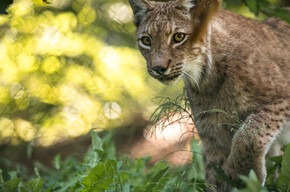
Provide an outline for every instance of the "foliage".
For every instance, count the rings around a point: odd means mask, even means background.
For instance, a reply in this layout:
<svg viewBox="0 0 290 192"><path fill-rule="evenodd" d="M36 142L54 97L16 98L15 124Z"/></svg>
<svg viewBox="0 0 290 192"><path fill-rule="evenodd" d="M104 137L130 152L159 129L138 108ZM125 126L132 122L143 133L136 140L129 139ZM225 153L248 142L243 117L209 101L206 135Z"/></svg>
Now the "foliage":
<svg viewBox="0 0 290 192"><path fill-rule="evenodd" d="M277 17L284 20L290 24L290 10L288 9L282 8L273 4L266 0L242 0L249 8L255 15L259 15L260 11L261 12L268 16L273 17Z"/></svg>
<svg viewBox="0 0 290 192"><path fill-rule="evenodd" d="M281 168L281 172L278 179L278 186L281 187L282 190L285 191L289 192L290 190L290 144L287 144L289 145L285 148L285 152L282 158L282 163L280 164ZM281 162L277 162L277 164L279 163Z"/></svg>
<svg viewBox="0 0 290 192"><path fill-rule="evenodd" d="M115 157L115 152L109 149L114 146L112 139L101 139L96 133L92 132L92 147L84 156L82 163L75 160L70 157L63 162L58 157L53 161L59 161L52 164L60 165L55 167L57 169L51 169L42 165L37 162L35 170L36 178L30 178L22 173L19 168L14 171L5 170L0 172L0 191L31 191L35 192L42 191L54 191L58 192L71 191L94 191L99 192L104 191L111 192L115 191L126 192L132 191L137 192L155 192L160 191L164 192L179 191L196 191L200 192L204 191L206 186L204 179L204 174L202 162L201 149L197 141L192 141L193 155L193 161L190 166L180 167L169 167L166 161L160 161L152 167L145 166L150 158L146 157L133 160L124 155L113 159L107 157ZM289 191L289 160L290 145L288 145L283 156L276 157L271 161L276 163L274 166L273 162L268 168L268 178L265 187L261 187L254 172L250 172L249 176L241 176L239 182L239 187L244 186L244 189L234 189L235 192L278 191ZM225 174L217 169L218 178L234 186L232 181L224 175ZM276 167L280 175L277 182L270 179L276 173L270 171L272 167ZM112 132L108 132L104 137L112 138ZM113 153L113 154L100 155L100 152ZM277 161L277 157L283 159L282 161ZM96 147L96 140L98 143Z"/></svg>
<svg viewBox="0 0 290 192"><path fill-rule="evenodd" d="M57 164L61 166L55 170L50 169L40 164L36 164L41 176L37 173L39 177L30 180L26 182L22 181L27 179L27 175L23 175L24 178L18 176L22 172L6 172L2 173L5 179L1 181L0 190L5 191L18 190L22 191L29 190L26 186L30 185L30 191L57 191L132 191L144 191L148 192L161 191L183 191L181 190L196 188L197 191L203 191L205 184L201 175L195 171L202 169L198 163L186 168L169 168L165 161L161 161L149 169L146 167L146 163L150 158L145 157L132 161L126 155L115 159L106 158L109 156L115 156L115 154L107 154L103 156L99 153L103 150L105 152L111 152L110 148L114 146L112 140L101 139L96 133L92 132L92 147L84 157L83 163L80 163L70 158L62 162L58 157L53 161L60 161L52 164ZM111 138L112 132L108 132L105 137ZM196 150L199 150L197 143L193 143ZM201 158L193 158L196 160L201 161ZM98 140L98 146L95 145Z"/></svg>
<svg viewBox="0 0 290 192"><path fill-rule="evenodd" d="M264 192L268 191L266 188L262 188L260 183L259 180L258 180L256 175L253 170L251 170L248 177L246 176L240 176L241 180L246 184L246 189L240 190L238 191L243 192L258 192L256 191ZM233 191L237 191L239 190L235 190Z"/></svg>

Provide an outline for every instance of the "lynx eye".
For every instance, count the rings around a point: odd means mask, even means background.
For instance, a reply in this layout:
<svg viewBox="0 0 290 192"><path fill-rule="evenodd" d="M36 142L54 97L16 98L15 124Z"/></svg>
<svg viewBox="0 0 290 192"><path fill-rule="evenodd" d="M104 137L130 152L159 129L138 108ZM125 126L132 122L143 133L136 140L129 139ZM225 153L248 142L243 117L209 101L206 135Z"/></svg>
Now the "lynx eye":
<svg viewBox="0 0 290 192"><path fill-rule="evenodd" d="M151 39L149 37L145 36L144 35L141 39L141 41L144 45L149 46L151 45Z"/></svg>
<svg viewBox="0 0 290 192"><path fill-rule="evenodd" d="M173 41L176 43L178 43L184 40L185 36L185 34L181 33L175 33L173 36Z"/></svg>

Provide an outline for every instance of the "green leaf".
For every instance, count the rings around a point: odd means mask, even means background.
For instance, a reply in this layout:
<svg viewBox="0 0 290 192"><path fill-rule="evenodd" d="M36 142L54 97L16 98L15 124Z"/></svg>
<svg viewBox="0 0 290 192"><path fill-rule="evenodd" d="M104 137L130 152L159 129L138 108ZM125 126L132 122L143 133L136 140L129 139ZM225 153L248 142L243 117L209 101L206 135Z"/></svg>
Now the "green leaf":
<svg viewBox="0 0 290 192"><path fill-rule="evenodd" d="M99 164L93 168L92 169L87 177L86 176L82 182L83 186L84 184L84 189L81 191L84 192L92 192L90 191L100 192L108 189L111 184L113 183L115 174L117 168L117 164L115 160L108 160L104 163Z"/></svg>
<svg viewBox="0 0 290 192"><path fill-rule="evenodd" d="M44 191L46 192L51 192L55 185L55 183L53 184L48 188Z"/></svg>
<svg viewBox="0 0 290 192"><path fill-rule="evenodd" d="M104 159L116 159L116 150L114 140L114 134L111 130L109 133L109 131L107 132L106 133L102 139L103 144L102 146L103 150L102 151L98 151L100 157Z"/></svg>
<svg viewBox="0 0 290 192"><path fill-rule="evenodd" d="M95 167L99 162L101 158L100 159L100 154L103 153L108 153L106 152L108 151L104 152L103 146L104 142L99 136L97 132L91 131L90 134L91 132L92 147L90 151L87 155L86 160L87 158L86 164L91 167Z"/></svg>
<svg viewBox="0 0 290 192"><path fill-rule="evenodd" d="M265 15L269 16L273 16L278 17L283 20L285 20L289 25L290 23L290 11L287 9L276 7L272 9L271 9L267 7L265 8L263 8L262 11Z"/></svg>
<svg viewBox="0 0 290 192"><path fill-rule="evenodd" d="M41 178L36 178L34 179L33 179L25 183L21 183L21 192L40 192L42 188L43 182Z"/></svg>
<svg viewBox="0 0 290 192"><path fill-rule="evenodd" d="M2 173L3 173L2 169L0 169L0 184L4 183L4 181Z"/></svg>
<svg viewBox="0 0 290 192"><path fill-rule="evenodd" d="M288 146L286 145L282 147L281 148L280 150L284 152L285 152L285 151Z"/></svg>
<svg viewBox="0 0 290 192"><path fill-rule="evenodd" d="M290 24L290 10L288 9L282 8L275 5L265 0L261 0L259 1L258 2L258 3L262 13L263 12L266 15L272 17L277 17L284 20L289 24Z"/></svg>
<svg viewBox="0 0 290 192"><path fill-rule="evenodd" d="M169 168L170 167L166 167L166 168L159 171L153 178L146 186L145 192L152 192L153 188L156 188L154 187L158 186L158 182L163 176L167 171Z"/></svg>
<svg viewBox="0 0 290 192"><path fill-rule="evenodd" d="M9 174L11 180L19 178L17 176L17 172L15 171L11 171L7 173Z"/></svg>
<svg viewBox="0 0 290 192"><path fill-rule="evenodd" d="M135 175L131 174L129 173L131 172L125 171L119 171L119 176L121 181L126 181L130 180L131 177Z"/></svg>
<svg viewBox="0 0 290 192"><path fill-rule="evenodd" d="M99 151L103 151L102 145L103 147L103 140L97 135L99 134L93 131L91 131L92 145L94 151L101 150Z"/></svg>
<svg viewBox="0 0 290 192"><path fill-rule="evenodd" d="M79 180L78 177L74 177L76 176L72 177L68 182L57 183L61 186L61 189L57 192L65 192L69 191L69 189L74 187L78 184Z"/></svg>
<svg viewBox="0 0 290 192"><path fill-rule="evenodd" d="M252 12L257 16L259 13L259 8L258 1L256 0L242 0L243 2L250 10Z"/></svg>
<svg viewBox="0 0 290 192"><path fill-rule="evenodd" d="M192 184L193 182L195 187L199 192L203 192L206 191L206 187L207 185L204 180L199 179L195 179L195 178L191 180Z"/></svg>
<svg viewBox="0 0 290 192"><path fill-rule="evenodd" d="M277 168L280 168L281 166L282 160L282 156L276 156L268 158L267 159L266 163L267 173L267 181L271 174L272 176L273 174L273 178L275 178L275 176ZM274 165L273 163L274 161Z"/></svg>
<svg viewBox="0 0 290 192"><path fill-rule="evenodd" d="M261 188L261 184L258 179L254 171L252 170L251 170L248 177L246 176L240 176L241 179L245 182L247 189L248 192L256 192L261 191L262 187Z"/></svg>
<svg viewBox="0 0 290 192"><path fill-rule="evenodd" d="M268 158L273 162L274 162L276 163L274 164L281 165L282 161L282 156L276 156Z"/></svg>
<svg viewBox="0 0 290 192"><path fill-rule="evenodd" d="M130 184L129 183L125 183L123 187L122 192L130 192Z"/></svg>
<svg viewBox="0 0 290 192"><path fill-rule="evenodd" d="M281 172L278 178L278 186L281 187L282 191L289 192L290 190L290 144L288 144L282 157L282 163Z"/></svg>
<svg viewBox="0 0 290 192"><path fill-rule="evenodd" d="M228 177L224 172L221 167L217 167L213 162L212 165L216 173L216 179L219 181L225 182L234 187L238 187L239 188L244 186L244 183L241 182L241 180L233 180Z"/></svg>
<svg viewBox="0 0 290 192"><path fill-rule="evenodd" d="M17 178L10 180L0 185L0 188L2 192L11 192L18 191L19 185L22 180L22 178Z"/></svg>
<svg viewBox="0 0 290 192"><path fill-rule="evenodd" d="M52 163L55 169L59 170L61 167L60 163L61 165L61 158L60 154L57 154L52 161Z"/></svg>

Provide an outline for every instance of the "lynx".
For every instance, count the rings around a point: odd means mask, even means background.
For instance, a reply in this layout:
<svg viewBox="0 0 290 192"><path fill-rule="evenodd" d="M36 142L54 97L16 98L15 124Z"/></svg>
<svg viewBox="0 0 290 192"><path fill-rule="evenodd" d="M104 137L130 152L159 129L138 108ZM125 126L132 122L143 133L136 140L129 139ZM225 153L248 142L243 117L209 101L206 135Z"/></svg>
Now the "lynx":
<svg viewBox="0 0 290 192"><path fill-rule="evenodd" d="M248 174L252 168L263 186L266 178L265 159L266 154L273 156L280 154L280 147L290 142L290 28L287 23L275 18L270 18L262 22L247 18L225 10L219 10L221 0L178 0L166 2L156 2L144 0L128 0L134 12L134 22L137 28L136 34L140 51L147 61L147 70L152 77L167 85L175 84L181 77L184 81L198 133L202 141L207 183L215 185L218 191L229 191L230 187L225 183L216 181L215 174L212 164L222 168L229 177L235 179L241 174ZM226 114L238 114L241 123L239 125ZM216 111L212 109L218 109L225 112Z"/></svg>

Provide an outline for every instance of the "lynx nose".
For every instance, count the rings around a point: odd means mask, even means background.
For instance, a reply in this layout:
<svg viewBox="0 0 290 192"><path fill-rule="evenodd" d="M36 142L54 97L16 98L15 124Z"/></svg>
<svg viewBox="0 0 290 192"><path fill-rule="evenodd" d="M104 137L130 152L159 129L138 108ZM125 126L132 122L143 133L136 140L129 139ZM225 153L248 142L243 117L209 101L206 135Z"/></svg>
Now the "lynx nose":
<svg viewBox="0 0 290 192"><path fill-rule="evenodd" d="M167 69L168 68L166 68L162 66L155 66L151 69L154 70L157 74L162 75L163 75Z"/></svg>

